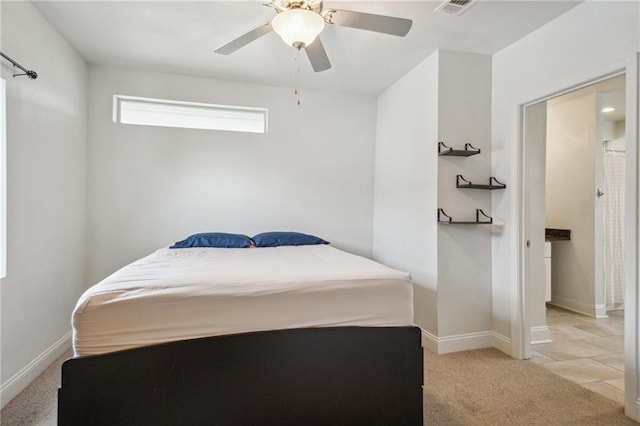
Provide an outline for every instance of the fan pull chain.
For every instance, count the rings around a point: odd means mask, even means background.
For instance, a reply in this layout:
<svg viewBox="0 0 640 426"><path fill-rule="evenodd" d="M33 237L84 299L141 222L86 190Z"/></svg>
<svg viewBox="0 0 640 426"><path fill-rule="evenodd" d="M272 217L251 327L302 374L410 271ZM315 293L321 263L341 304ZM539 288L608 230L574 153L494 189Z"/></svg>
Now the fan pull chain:
<svg viewBox="0 0 640 426"><path fill-rule="evenodd" d="M299 92L300 80L299 59L300 54L301 46L299 43L296 47L297 48L296 57L296 75L295 90L294 92L297 97L297 104L299 107L300 103L300 96Z"/></svg>

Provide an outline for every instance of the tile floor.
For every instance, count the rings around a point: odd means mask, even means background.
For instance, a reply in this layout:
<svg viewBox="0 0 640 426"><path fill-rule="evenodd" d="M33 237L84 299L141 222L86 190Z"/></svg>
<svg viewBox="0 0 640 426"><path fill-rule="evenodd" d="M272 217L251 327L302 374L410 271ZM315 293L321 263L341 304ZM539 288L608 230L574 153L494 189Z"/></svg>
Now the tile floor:
<svg viewBox="0 0 640 426"><path fill-rule="evenodd" d="M547 324L551 332L552 342L532 345L532 361L542 365L554 373L566 378L619 403L624 405L624 335L623 311L608 312L609 318L597 319L547 305Z"/></svg>

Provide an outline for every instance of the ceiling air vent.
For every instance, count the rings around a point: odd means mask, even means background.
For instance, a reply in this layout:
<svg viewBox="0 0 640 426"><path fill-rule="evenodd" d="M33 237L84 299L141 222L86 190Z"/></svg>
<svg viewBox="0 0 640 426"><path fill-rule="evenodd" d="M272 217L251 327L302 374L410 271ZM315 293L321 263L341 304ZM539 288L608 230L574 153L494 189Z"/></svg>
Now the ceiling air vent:
<svg viewBox="0 0 640 426"><path fill-rule="evenodd" d="M477 0L447 0L434 9L435 12L441 11L450 14L456 14L460 15L468 10L471 6L477 2Z"/></svg>

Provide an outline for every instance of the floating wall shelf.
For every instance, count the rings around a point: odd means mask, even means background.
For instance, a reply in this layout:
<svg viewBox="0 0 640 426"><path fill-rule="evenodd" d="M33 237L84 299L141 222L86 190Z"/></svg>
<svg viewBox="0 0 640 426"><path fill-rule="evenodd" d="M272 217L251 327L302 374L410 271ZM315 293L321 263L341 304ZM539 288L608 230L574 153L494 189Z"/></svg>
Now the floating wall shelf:
<svg viewBox="0 0 640 426"><path fill-rule="evenodd" d="M456 188L483 189L488 190L503 189L507 188L505 184L499 181L494 177L489 177L489 184L475 184L465 179L462 175L458 174L456 177Z"/></svg>
<svg viewBox="0 0 640 426"><path fill-rule="evenodd" d="M438 224L459 224L466 225L489 224L493 224L493 218L484 213L482 209L476 209L476 221L456 221L450 216L446 214L442 208L438 208Z"/></svg>
<svg viewBox="0 0 640 426"><path fill-rule="evenodd" d="M473 147L469 142L464 145L464 150L456 150L452 148L445 145L444 142L438 142L438 156L461 156L466 157L478 154L482 151L478 148Z"/></svg>

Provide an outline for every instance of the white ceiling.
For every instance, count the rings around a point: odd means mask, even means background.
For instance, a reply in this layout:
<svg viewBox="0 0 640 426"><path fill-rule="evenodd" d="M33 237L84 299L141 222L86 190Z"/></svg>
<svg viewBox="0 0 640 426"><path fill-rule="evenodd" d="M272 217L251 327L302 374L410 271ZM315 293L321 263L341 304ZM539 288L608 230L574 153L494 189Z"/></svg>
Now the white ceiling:
<svg viewBox="0 0 640 426"><path fill-rule="evenodd" d="M228 56L218 55L214 50L240 35L271 20L274 10L252 1L41 1L34 4L90 63L116 65L280 86L292 86L295 79L295 49L284 44L275 33L270 33ZM408 18L415 22L407 37L402 38L343 27L327 26L320 36L334 68L321 73L313 73L305 55L301 54L301 88L345 91L377 95L438 48L485 54L493 54L577 5L581 1L505 1L478 0L461 16L433 12L439 1L325 1L325 8L329 7Z"/></svg>
<svg viewBox="0 0 640 426"><path fill-rule="evenodd" d="M549 100L550 105L558 104L581 97L593 94L598 94L600 98L601 107L612 107L616 109L610 112L602 113L602 118L606 121L614 121L624 120L626 115L625 94L625 90L626 84L625 79L625 75L619 75L579 89Z"/></svg>

